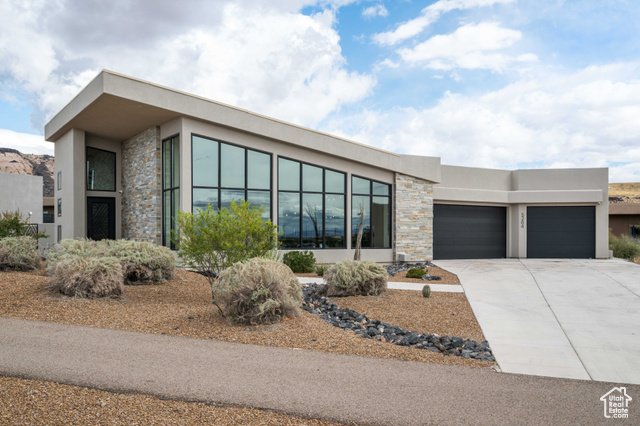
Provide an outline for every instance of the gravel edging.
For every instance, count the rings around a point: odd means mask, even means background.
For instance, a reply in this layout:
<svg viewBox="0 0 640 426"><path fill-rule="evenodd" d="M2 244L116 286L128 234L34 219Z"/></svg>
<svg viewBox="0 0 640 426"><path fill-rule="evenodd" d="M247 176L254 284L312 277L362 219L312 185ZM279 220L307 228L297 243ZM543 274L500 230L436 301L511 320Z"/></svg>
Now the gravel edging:
<svg viewBox="0 0 640 426"><path fill-rule="evenodd" d="M318 284L303 284L303 290L304 300L303 309L320 317L323 321L346 331L352 331L360 337L418 349L423 349L441 353L486 361L496 361L487 341L480 343L475 341L447 335L443 336L438 335L405 330L400 327L376 320L371 320L366 316L348 308L339 308L330 298L317 294L322 292L324 285Z"/></svg>

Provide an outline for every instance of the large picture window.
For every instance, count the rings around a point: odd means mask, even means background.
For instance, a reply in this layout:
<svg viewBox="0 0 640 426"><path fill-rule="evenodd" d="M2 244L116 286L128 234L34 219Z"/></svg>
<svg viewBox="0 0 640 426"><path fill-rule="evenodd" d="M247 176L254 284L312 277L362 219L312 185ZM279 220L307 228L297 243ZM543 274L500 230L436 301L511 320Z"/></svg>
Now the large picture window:
<svg viewBox="0 0 640 426"><path fill-rule="evenodd" d="M247 201L257 207L264 206L263 216L266 220L271 218L271 155L266 153L195 135L192 135L192 164L193 182L192 209L195 213L197 207L204 210L209 205L217 209L230 207L232 201Z"/></svg>
<svg viewBox="0 0 640 426"><path fill-rule="evenodd" d="M352 247L356 247L357 233L362 220L363 232L361 244L362 248L391 248L391 186L387 184L366 179L355 176L352 176L352 200L351 217Z"/></svg>
<svg viewBox="0 0 640 426"><path fill-rule="evenodd" d="M116 153L91 147L86 147L86 156L87 190L96 191L116 191Z"/></svg>
<svg viewBox="0 0 640 426"><path fill-rule="evenodd" d="M345 229L345 205L346 175L340 172L284 158L278 158L278 226L281 233L280 238L283 248L309 248L313 249L328 248L346 248Z"/></svg>
<svg viewBox="0 0 640 426"><path fill-rule="evenodd" d="M175 246L171 241L171 231L175 229L175 219L179 209L180 165L179 142L179 136L176 136L163 140L162 147L162 182L163 196L162 200L163 208L163 245L174 250Z"/></svg>

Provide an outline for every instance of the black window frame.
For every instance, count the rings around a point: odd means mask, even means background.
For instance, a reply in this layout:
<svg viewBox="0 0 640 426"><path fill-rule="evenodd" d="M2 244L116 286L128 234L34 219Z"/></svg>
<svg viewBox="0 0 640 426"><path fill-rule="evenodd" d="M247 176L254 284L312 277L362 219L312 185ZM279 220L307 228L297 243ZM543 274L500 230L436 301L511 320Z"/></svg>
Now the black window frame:
<svg viewBox="0 0 640 426"><path fill-rule="evenodd" d="M115 192L117 185L117 157L116 152L90 146L85 146L85 185L86 191L105 192ZM89 188L89 176L88 153L89 149L105 152L113 155L114 160L113 163L113 174L114 178L113 185L113 189L93 189Z"/></svg>
<svg viewBox="0 0 640 426"><path fill-rule="evenodd" d="M278 161L277 191L278 195L278 212L280 208L280 192L299 194L300 208L301 209L299 221L300 228L299 243L299 247L281 247L285 250L305 250L309 249L316 250L347 249L347 223L348 217L347 208L347 198L348 194L347 187L348 172L326 167L284 156L278 156L276 160ZM303 194L318 194L322 196L322 247L314 247L312 248L303 246L303 216L302 208ZM343 223L344 239L342 247L327 247L326 238L326 195L342 195L344 198L343 204L345 213ZM280 167L279 160L282 159L300 163L299 190L280 190ZM304 169L304 165L315 167L322 169L322 191L304 191ZM336 192L326 192L326 170L342 174L344 175L344 192L340 193ZM278 226L280 226L279 219Z"/></svg>
<svg viewBox="0 0 640 426"><path fill-rule="evenodd" d="M385 197L389 199L389 219L388 223L389 229L389 247L373 247L374 238L372 234L370 238L370 246L366 247L362 245L361 249L380 249L387 250L392 248L394 243L393 240L393 225L392 221L393 209L393 196L392 198L393 190L393 184L388 183L359 175L351 174L352 181L351 182L351 210L350 214L352 226L353 224L353 196L369 196L369 210L372 217L373 213L373 197ZM369 193L365 193L353 192L353 177L369 181ZM373 189L374 183L377 183L385 185L389 187L389 195L384 195L374 194ZM355 248L355 242L353 238L354 230L351 228L351 242L352 248ZM371 222L374 222L371 217Z"/></svg>
<svg viewBox="0 0 640 426"><path fill-rule="evenodd" d="M172 140L171 145L173 145L173 139L178 138L177 145L178 152L180 149L180 133L176 133L161 140L161 187L162 191L161 202L162 216L161 214L162 226L162 245L168 247L172 250L175 250L175 244L171 241L166 242L166 229L165 206L165 192L171 192L170 199L171 204L169 212L178 211L174 208L176 203L179 205L180 175L180 170L177 171L178 175L178 185L174 187L174 175L175 171L173 166L174 162L173 152L172 151L169 163L170 165L170 174L169 178L170 186L165 189L165 141ZM170 223L170 230L175 230L175 218L171 216ZM175 200L174 194L174 190L178 190L178 200Z"/></svg>
<svg viewBox="0 0 640 426"><path fill-rule="evenodd" d="M194 189L202 189L217 190L218 195L217 200L217 210L221 208L222 199L221 195L223 190L235 190L244 192L244 200L247 201L248 191L259 191L269 193L269 205L268 214L269 220L273 221L273 154L269 152L244 146L223 140L195 133L191 133L191 210L194 214ZM193 147L194 137L205 139L218 143L218 186L212 186L194 185L194 165ZM244 149L244 188L232 187L222 187L222 169L221 165L222 157L222 143ZM249 187L248 170L248 156L249 150L270 156L269 157L269 189L257 188Z"/></svg>
<svg viewBox="0 0 640 426"><path fill-rule="evenodd" d="M57 201L57 208L58 206L57 216L60 217L62 216L62 198L58 198Z"/></svg>

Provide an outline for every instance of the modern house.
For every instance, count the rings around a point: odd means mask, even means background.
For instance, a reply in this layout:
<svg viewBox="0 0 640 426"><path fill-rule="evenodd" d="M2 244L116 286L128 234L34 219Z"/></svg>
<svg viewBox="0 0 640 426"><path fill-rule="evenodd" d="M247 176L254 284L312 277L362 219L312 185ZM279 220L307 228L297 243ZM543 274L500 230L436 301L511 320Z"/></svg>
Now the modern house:
<svg viewBox="0 0 640 426"><path fill-rule="evenodd" d="M518 170L493 170L440 165L440 158L392 153L199 97L104 70L45 126L45 139L55 143L56 239L83 237L136 239L171 246L169 237L177 210L190 211L207 206L226 207L233 200L245 200L265 208L264 215L278 225L284 249L312 250L320 261L331 262L352 256L358 226L363 216L363 258L381 262L416 261L441 258L560 257L608 257L608 169Z"/></svg>

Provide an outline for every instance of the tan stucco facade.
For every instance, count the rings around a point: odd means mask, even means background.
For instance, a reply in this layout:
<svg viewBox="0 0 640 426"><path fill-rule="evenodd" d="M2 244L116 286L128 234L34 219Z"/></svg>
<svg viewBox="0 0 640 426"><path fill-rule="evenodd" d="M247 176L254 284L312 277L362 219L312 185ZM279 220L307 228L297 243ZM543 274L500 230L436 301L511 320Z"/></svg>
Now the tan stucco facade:
<svg viewBox="0 0 640 426"><path fill-rule="evenodd" d="M594 206L596 214L596 243L595 252L597 258L605 258L609 256L608 245L608 168L584 169L541 169L509 171L442 165L442 181L434 186L434 203L451 204L498 206L507 207L507 257L527 258L527 206Z"/></svg>

